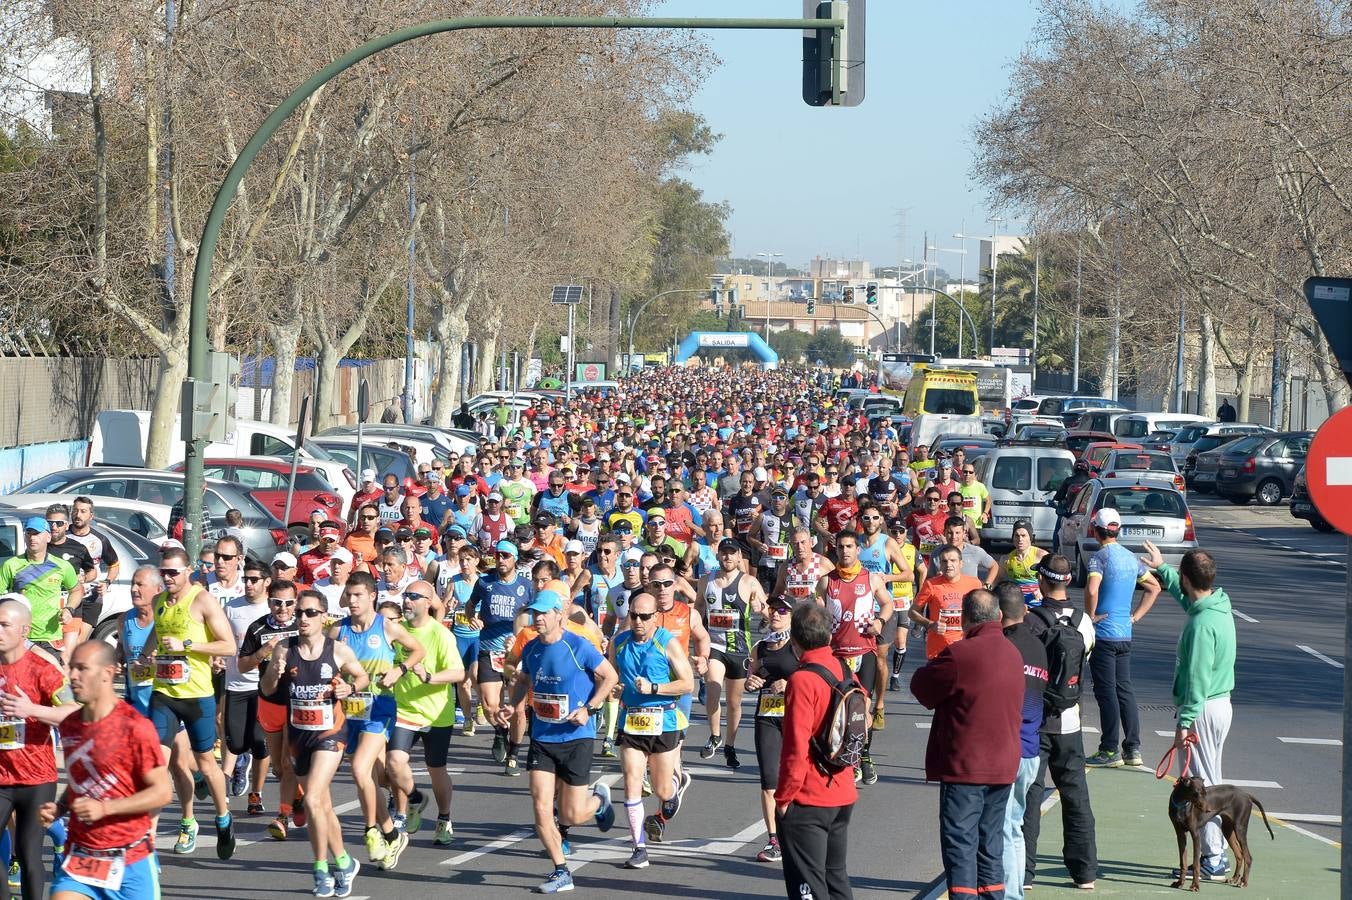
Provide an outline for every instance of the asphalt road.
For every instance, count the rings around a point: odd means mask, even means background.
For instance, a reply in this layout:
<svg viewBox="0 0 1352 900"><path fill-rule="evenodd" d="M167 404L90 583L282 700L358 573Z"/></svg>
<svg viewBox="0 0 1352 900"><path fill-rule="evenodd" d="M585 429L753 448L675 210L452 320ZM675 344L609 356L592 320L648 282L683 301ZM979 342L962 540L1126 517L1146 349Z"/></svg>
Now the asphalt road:
<svg viewBox="0 0 1352 900"><path fill-rule="evenodd" d="M1339 791L1346 538L1319 534L1281 508L1257 509L1194 496L1193 506L1201 540L1217 557L1220 583L1231 595L1238 620L1239 653L1235 715L1224 762L1227 781L1245 784L1269 810L1324 840L1337 838ZM642 897L657 893L696 898L784 896L779 866L754 860L765 838L758 807L758 783L750 730L737 739L744 766L736 773L697 755L708 730L697 707L684 764L696 776L684 808L646 871L630 872L621 867L630 850L622 820L607 836L588 826L573 829L574 855L570 861L579 891L604 891L607 897ZM550 867L531 831L527 778L504 779L489 758L491 733L456 739L453 746L455 845L435 847L429 828L416 835L395 872L363 871L353 897L492 897L522 893L540 881ZM862 790L852 821L850 866L856 897L918 896L941 874L936 833L937 789L922 780L929 715L902 692L889 695L888 727L873 742L881 780ZM196 854L185 858L162 854L164 897L239 898L302 896L310 892L309 849L301 831L284 844L268 839L265 818L239 816L240 845L233 861L218 862L205 824ZM1143 755L1152 767L1169 746L1174 722L1170 693L1175 642L1185 614L1166 598L1136 627L1134 673L1142 713ZM364 861L359 816L350 780L344 772L334 790L350 851ZM168 809L162 820L160 845L170 847L177 815ZM618 782L617 761L597 758L596 776ZM1097 709L1087 695L1085 725L1097 727ZM913 642L908 671L922 658L919 644ZM272 786L264 796L270 810L277 800ZM1092 731L1084 737L1091 753L1098 739Z"/></svg>

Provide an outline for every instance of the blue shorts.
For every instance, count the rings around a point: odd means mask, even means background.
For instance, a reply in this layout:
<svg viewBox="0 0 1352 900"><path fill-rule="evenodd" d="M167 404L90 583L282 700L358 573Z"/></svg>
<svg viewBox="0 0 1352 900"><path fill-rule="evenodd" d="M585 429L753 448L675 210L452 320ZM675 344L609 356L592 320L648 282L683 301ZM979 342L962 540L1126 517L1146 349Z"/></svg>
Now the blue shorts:
<svg viewBox="0 0 1352 900"><path fill-rule="evenodd" d="M375 697L370 712L370 718L361 720L348 719L346 723L346 749L349 754L355 752L360 736L364 734L380 734L387 743L393 734L396 715L396 705L393 695L383 694Z"/></svg>
<svg viewBox="0 0 1352 900"><path fill-rule="evenodd" d="M77 881L62 869L58 870L50 889L52 895L64 891L71 892L97 900L160 900L159 865L153 853L126 867L121 885L117 891L90 886Z"/></svg>
<svg viewBox="0 0 1352 900"><path fill-rule="evenodd" d="M474 671L477 675L477 670L470 669L477 664L480 647L480 636L477 632L471 635L454 634L457 646L461 656L463 665L467 672Z"/></svg>
<svg viewBox="0 0 1352 900"><path fill-rule="evenodd" d="M217 739L216 724L216 702L214 696L209 695L201 698L177 699L156 692L151 695L149 716L157 731L161 746L171 746L181 724L188 734L191 749L198 754L212 750Z"/></svg>

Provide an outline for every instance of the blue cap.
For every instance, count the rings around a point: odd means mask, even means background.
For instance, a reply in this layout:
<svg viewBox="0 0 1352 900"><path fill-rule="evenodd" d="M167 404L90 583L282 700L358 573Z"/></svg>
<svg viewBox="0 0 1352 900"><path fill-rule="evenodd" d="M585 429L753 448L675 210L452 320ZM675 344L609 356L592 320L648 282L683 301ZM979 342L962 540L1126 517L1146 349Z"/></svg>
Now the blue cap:
<svg viewBox="0 0 1352 900"><path fill-rule="evenodd" d="M48 523L44 517L38 516L34 516L26 520L24 527L24 531L33 531L43 533L50 533L50 528Z"/></svg>
<svg viewBox="0 0 1352 900"><path fill-rule="evenodd" d="M456 535L462 538L467 536L466 530L461 526L457 524L453 524L446 529L446 535Z"/></svg>
<svg viewBox="0 0 1352 900"><path fill-rule="evenodd" d="M563 607L562 597L556 591L544 590L538 593L533 601L525 608L529 611L534 612L562 611Z"/></svg>
<svg viewBox="0 0 1352 900"><path fill-rule="evenodd" d="M495 545L495 550L500 553L508 553L515 557L519 557L520 553L519 549L513 542L506 540L501 540Z"/></svg>
<svg viewBox="0 0 1352 900"><path fill-rule="evenodd" d="M470 492L470 487L464 483L456 487L456 493L457 497L462 497L469 496Z"/></svg>

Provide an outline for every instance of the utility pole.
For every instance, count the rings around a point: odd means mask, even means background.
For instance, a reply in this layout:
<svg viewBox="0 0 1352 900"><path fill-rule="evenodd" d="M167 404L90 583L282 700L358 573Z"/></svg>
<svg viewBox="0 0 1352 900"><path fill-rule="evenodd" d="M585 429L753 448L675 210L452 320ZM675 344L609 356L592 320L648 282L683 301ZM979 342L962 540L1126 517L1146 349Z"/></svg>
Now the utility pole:
<svg viewBox="0 0 1352 900"><path fill-rule="evenodd" d="M1031 358L1032 364L1032 381L1036 383L1038 359L1039 317L1040 287L1040 248L1035 251L1035 266L1033 292L1032 352Z"/></svg>
<svg viewBox="0 0 1352 900"><path fill-rule="evenodd" d="M410 154L410 166L408 184L408 212L410 227L408 246L408 267L406 285L406 351L403 398L403 414L405 424L413 424L413 390L414 368L415 289L414 284L416 237L415 231L412 227L416 213L415 154Z"/></svg>
<svg viewBox="0 0 1352 900"><path fill-rule="evenodd" d="M1082 237L1077 243L1077 259L1075 297L1075 309L1073 325L1072 374L1072 383L1071 394L1079 394L1080 381L1081 310L1082 262L1083 252Z"/></svg>
<svg viewBox="0 0 1352 900"><path fill-rule="evenodd" d="M1184 413L1185 371L1185 338L1186 316L1186 289L1181 285L1176 354L1176 366L1174 408L1175 413Z"/></svg>
<svg viewBox="0 0 1352 900"><path fill-rule="evenodd" d="M991 265L991 313L989 335L989 349L992 354L995 342L996 301L998 279L998 272L997 225L1006 219L999 217L991 217L992 228Z"/></svg>

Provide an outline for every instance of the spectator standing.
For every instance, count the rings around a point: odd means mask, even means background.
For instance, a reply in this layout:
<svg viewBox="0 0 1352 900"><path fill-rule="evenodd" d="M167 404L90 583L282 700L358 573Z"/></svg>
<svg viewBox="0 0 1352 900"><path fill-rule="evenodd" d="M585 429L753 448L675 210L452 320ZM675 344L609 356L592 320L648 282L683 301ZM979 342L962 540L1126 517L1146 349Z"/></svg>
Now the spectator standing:
<svg viewBox="0 0 1352 900"><path fill-rule="evenodd" d="M1018 650L1023 661L1024 695L1021 711L1019 768L1008 798L1004 823L1004 896L1010 900L1024 900L1025 855L1022 829L1028 790L1040 767L1040 751L1039 732L1044 716L1044 694L1048 681L1048 654L1041 641L1025 623L1027 608L1021 588L1013 581L1006 581L997 586L996 594L999 600L1003 633Z"/></svg>
<svg viewBox="0 0 1352 900"><path fill-rule="evenodd" d="M1003 826L1010 790L1019 769L1021 708L1024 696L1023 661L1017 648L1002 634L999 603L991 592L979 588L966 594L962 602L963 639L947 646L911 677L911 692L923 706L935 712L926 751L926 778L940 783L940 848L950 895L1001 896L1003 888Z"/></svg>
<svg viewBox="0 0 1352 900"><path fill-rule="evenodd" d="M777 833L781 849L787 898L794 900L811 897L821 900L847 900L852 897L847 864L848 828L857 793L851 768L827 774L812 758L809 745L832 708L832 688L820 674L805 667L816 665L852 678L842 661L834 659L830 645L833 620L825 608L812 602L795 607L790 620L790 638L800 657L800 668L789 677L786 691L779 778L775 793Z"/></svg>

